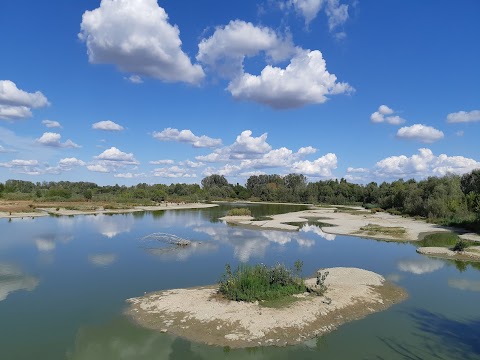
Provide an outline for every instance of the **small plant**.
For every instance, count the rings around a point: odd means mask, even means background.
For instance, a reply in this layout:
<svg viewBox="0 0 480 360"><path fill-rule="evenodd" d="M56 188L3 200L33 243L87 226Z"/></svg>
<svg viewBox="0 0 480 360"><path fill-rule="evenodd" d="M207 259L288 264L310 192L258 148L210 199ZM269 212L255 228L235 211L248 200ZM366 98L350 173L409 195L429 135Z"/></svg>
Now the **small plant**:
<svg viewBox="0 0 480 360"><path fill-rule="evenodd" d="M251 213L250 209L246 208L235 208L231 209L227 212L227 216L251 216Z"/></svg>
<svg viewBox="0 0 480 360"><path fill-rule="evenodd" d="M461 252L465 250L468 246L468 243L462 239L461 239L454 245L453 250L453 251L457 252Z"/></svg>
<svg viewBox="0 0 480 360"><path fill-rule="evenodd" d="M320 296L324 294L327 289L327 286L325 285L325 281L330 272L326 271L325 270L322 274L322 271L318 271L317 274L316 280L316 284L315 288L311 289L310 290L314 292L318 295Z"/></svg>
<svg viewBox="0 0 480 360"><path fill-rule="evenodd" d="M253 266L249 265L242 265L232 272L230 265L226 263L225 272L220 282L219 291L225 298L236 301L244 301L249 302L269 300L274 300L305 292L307 289L303 281L294 275L291 270L281 263L271 267L261 264ZM295 264L297 275L303 265L300 261Z"/></svg>

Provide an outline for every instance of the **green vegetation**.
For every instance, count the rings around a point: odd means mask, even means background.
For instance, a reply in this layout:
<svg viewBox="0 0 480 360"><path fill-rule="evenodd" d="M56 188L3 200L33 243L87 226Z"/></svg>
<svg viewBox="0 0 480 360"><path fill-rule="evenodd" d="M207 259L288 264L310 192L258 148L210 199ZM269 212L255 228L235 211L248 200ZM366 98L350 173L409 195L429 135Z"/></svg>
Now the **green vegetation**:
<svg viewBox="0 0 480 360"><path fill-rule="evenodd" d="M401 236L405 234L406 233L406 229L402 227L386 227L375 224L369 224L365 226L360 228L361 231L365 231L369 235L376 235L380 234L392 236Z"/></svg>
<svg viewBox="0 0 480 360"><path fill-rule="evenodd" d="M303 293L308 290L300 276L302 266L302 262L295 262L295 270L288 269L283 264L278 264L272 267L268 267L265 265L257 265L253 266L247 265L242 265L232 272L229 264L226 265L226 270L220 282L219 291L225 298L236 301L244 301L249 302L281 299L290 295Z"/></svg>
<svg viewBox="0 0 480 360"><path fill-rule="evenodd" d="M227 212L227 216L251 216L251 213L250 209L246 208L235 208L231 209Z"/></svg>
<svg viewBox="0 0 480 360"><path fill-rule="evenodd" d="M373 212L386 211L392 214L410 216L445 225L462 227L480 234L480 168L462 176L448 175L441 177L432 177L419 181L412 179L406 181L402 179L389 183L385 182L379 184L372 182L366 185L352 184L343 179L308 182L306 177L300 174L276 175L254 175L249 177L245 186L238 184L230 184L224 176L215 174L205 177L201 182L201 186L197 184L156 184L150 185L143 183L133 186L101 186L87 182L33 182L17 180L8 180L4 184L0 183L0 198L7 200L32 200L38 202L58 201L67 202L83 201L125 204L135 204L150 205L164 201L177 202L189 202L219 200L249 200L259 201L343 205L362 205ZM340 207L335 211L359 214L354 208Z"/></svg>
<svg viewBox="0 0 480 360"><path fill-rule="evenodd" d="M420 246L425 247L453 247L460 239L456 233L448 232L442 232L430 234L426 236L419 242Z"/></svg>
<svg viewBox="0 0 480 360"><path fill-rule="evenodd" d="M452 250L458 252L464 251L469 245L467 242L461 239L460 239L455 245Z"/></svg>

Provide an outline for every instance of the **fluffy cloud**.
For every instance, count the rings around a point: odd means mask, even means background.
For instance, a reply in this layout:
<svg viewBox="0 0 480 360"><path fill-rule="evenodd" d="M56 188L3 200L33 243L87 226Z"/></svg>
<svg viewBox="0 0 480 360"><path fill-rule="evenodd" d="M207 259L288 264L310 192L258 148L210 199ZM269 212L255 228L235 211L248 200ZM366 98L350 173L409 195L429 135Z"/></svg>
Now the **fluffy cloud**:
<svg viewBox="0 0 480 360"><path fill-rule="evenodd" d="M197 148L203 148L207 147L210 148L220 146L222 143L221 139L214 139L204 135L200 136L194 135L192 131L186 129L181 131L177 129L171 128L167 128L162 131L153 133L153 137L161 141L175 141L179 142L188 143Z"/></svg>
<svg viewBox="0 0 480 360"><path fill-rule="evenodd" d="M352 92L353 88L348 83L338 83L335 75L328 72L321 52L317 50L305 50L295 46L289 35L281 36L270 28L258 26L240 20L236 20L223 27L217 27L214 33L211 37L202 40L199 45L198 60L222 76L230 80L227 89L235 99L254 101L279 109L300 107L309 104L321 104L327 100L327 95L331 95ZM264 56L267 65L258 76L244 71L244 58L258 56ZM275 64L289 59L289 63L285 68L274 66Z"/></svg>
<svg viewBox="0 0 480 360"><path fill-rule="evenodd" d="M313 161L303 161L300 159L314 153L318 150L310 146L301 148L296 152L284 147L273 149L267 141L267 132L258 137L252 136L252 131L246 129L238 136L233 144L220 148L209 154L195 157L199 161L211 163L227 162L229 163L219 168L209 167L204 170L203 175L210 175L214 173L226 176L247 176L263 174L262 169L281 168L283 173L284 171L293 172L302 172L308 175L316 177L332 177L331 171L336 168L336 156L333 154L328 154Z"/></svg>
<svg viewBox="0 0 480 360"><path fill-rule="evenodd" d="M308 26L312 20L316 18L319 13L323 8L328 19L328 24L330 32L334 32L335 29L343 25L349 18L348 10L349 6L345 4L340 4L339 0L288 0L286 4L287 8L293 6L296 12L300 14L305 20L305 25ZM342 38L346 36L345 32L340 32L335 34L337 38Z"/></svg>
<svg viewBox="0 0 480 360"><path fill-rule="evenodd" d="M228 78L240 75L243 71L243 61L245 57L251 57L257 55L261 52L264 52L270 61L276 62L288 59L294 53L294 47L289 37L282 37L276 34L272 29L265 27L258 27L249 22L245 22L240 20L235 20L223 27L217 27L213 35L207 39L203 39L199 45L199 50L196 59L211 68L216 70L220 75Z"/></svg>
<svg viewBox="0 0 480 360"><path fill-rule="evenodd" d="M179 164L181 166L186 166L190 168L197 168L205 166L205 164L201 162L194 162L190 160L180 161Z"/></svg>
<svg viewBox="0 0 480 360"><path fill-rule="evenodd" d="M422 148L419 153L408 157L404 155L388 157L376 163L374 172L376 176L388 178L413 177L425 177L433 175L438 176L442 176L449 173L458 174L463 174L480 167L480 163L473 159L467 158L460 156L448 156L444 153L436 157L430 149Z"/></svg>
<svg viewBox="0 0 480 360"><path fill-rule="evenodd" d="M112 121L108 120L106 121L102 121L92 124L92 129L98 130L109 131L120 131L124 130L124 127Z"/></svg>
<svg viewBox="0 0 480 360"><path fill-rule="evenodd" d="M474 110L469 112L461 111L454 113L452 113L448 114L447 118L447 122L450 123L458 123L475 122L480 121L480 110Z"/></svg>
<svg viewBox="0 0 480 360"><path fill-rule="evenodd" d="M405 122L406 120L397 115L392 115L396 112L395 111L386 105L380 105L377 111L373 113L372 113L370 118L373 123L380 123L385 122L394 125L399 125Z"/></svg>
<svg viewBox="0 0 480 360"><path fill-rule="evenodd" d="M79 148L80 146L76 144L71 140L70 139L66 140L63 144L61 141L61 135L57 133L47 132L46 132L39 138L35 140L39 144L46 146L58 148Z"/></svg>
<svg viewBox="0 0 480 360"><path fill-rule="evenodd" d="M136 75L132 75L127 78L126 79L130 82L135 84L139 84L143 83L143 80L140 76Z"/></svg>
<svg viewBox="0 0 480 360"><path fill-rule="evenodd" d="M439 260L429 258L425 257L421 257L423 258L407 259L398 261L397 266L400 271L407 272L418 275L435 272L443 267L445 263Z"/></svg>
<svg viewBox="0 0 480 360"><path fill-rule="evenodd" d="M42 173L41 169L39 167L39 162L36 160L30 160L17 159L4 163L0 163L0 167L10 168L14 172L29 175L38 175Z"/></svg>
<svg viewBox="0 0 480 360"><path fill-rule="evenodd" d="M169 23L168 15L163 8L158 5L157 0L102 0L99 8L83 13L79 38L86 43L90 63L115 64L121 71L150 77L169 82L185 82L195 84L199 83L204 77L204 73L200 65L192 63L189 58L181 49L180 31L178 27Z"/></svg>
<svg viewBox="0 0 480 360"><path fill-rule="evenodd" d="M110 147L112 148L106 150L97 156L94 157L95 160L90 164L86 168L90 171L104 173L116 172L120 169L126 168L128 166L132 166L136 167L139 163L135 158L132 153L126 153L122 151L115 147Z"/></svg>
<svg viewBox="0 0 480 360"><path fill-rule="evenodd" d="M85 166L86 164L85 162L74 157L70 158L65 158L60 160L58 164L61 167L68 169L79 166Z"/></svg>
<svg viewBox="0 0 480 360"><path fill-rule="evenodd" d="M181 168L177 166L174 166L170 167L154 169L152 175L156 177L169 178L195 178L197 175L194 173L189 172L187 169Z"/></svg>
<svg viewBox="0 0 480 360"><path fill-rule="evenodd" d="M443 132L432 127L420 124L415 124L408 127L403 127L399 129L396 136L403 139L417 140L426 143L432 143L439 140L444 138L444 134Z"/></svg>
<svg viewBox="0 0 480 360"><path fill-rule="evenodd" d="M285 69L268 65L264 68L258 76L246 73L232 80L227 88L235 99L255 101L278 109L295 108L310 104L320 104L327 101L327 95L350 93L355 90L349 84L337 82L337 77L327 71L325 61L320 51L299 50Z"/></svg>
<svg viewBox="0 0 480 360"><path fill-rule="evenodd" d="M292 169L294 172L312 176L317 177L333 177L332 170L337 169L337 159L336 155L332 153L329 153L313 161L308 161L308 160L296 162L293 164Z"/></svg>
<svg viewBox="0 0 480 360"><path fill-rule="evenodd" d="M47 99L39 90L34 93L29 93L20 89L18 89L15 83L9 80L0 80L0 119L9 120L24 119L32 116L31 109L44 107L50 105Z"/></svg>
<svg viewBox="0 0 480 360"><path fill-rule="evenodd" d="M44 125L48 128L60 128L62 127L60 123L56 121L48 120L43 120L42 123Z"/></svg>
<svg viewBox="0 0 480 360"><path fill-rule="evenodd" d="M136 165L140 163L135 159L133 154L131 153L127 153L123 152L117 148L115 147L110 147L112 148L106 150L99 155L95 157L96 159L101 160L107 161L116 162L127 164L131 164Z"/></svg>

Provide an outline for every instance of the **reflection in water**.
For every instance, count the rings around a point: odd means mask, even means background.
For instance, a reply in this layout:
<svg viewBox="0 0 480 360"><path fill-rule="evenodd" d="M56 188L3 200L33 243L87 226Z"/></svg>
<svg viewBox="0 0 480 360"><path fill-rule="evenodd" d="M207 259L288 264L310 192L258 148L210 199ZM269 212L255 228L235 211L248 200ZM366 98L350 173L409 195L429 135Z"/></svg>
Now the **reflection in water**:
<svg viewBox="0 0 480 360"><path fill-rule="evenodd" d="M201 226L194 229L194 231L204 233L208 235L214 240L223 244L227 244L233 247L235 257L242 262L248 262L251 257L263 258L268 247L273 244L277 244L283 246L294 241L301 247L310 247L315 244L314 240L302 238L301 234L297 232L289 232L266 230L262 231L258 231L228 226L223 227L205 226Z"/></svg>
<svg viewBox="0 0 480 360"><path fill-rule="evenodd" d="M107 253L103 254L92 254L88 256L88 259L90 263L96 266L103 267L104 267L108 266L112 264L116 261L117 257L115 254L111 253Z"/></svg>
<svg viewBox="0 0 480 360"><path fill-rule="evenodd" d="M394 282L398 282L402 279L402 275L397 273L392 273L388 275L387 274L386 279L389 281Z"/></svg>
<svg viewBox="0 0 480 360"><path fill-rule="evenodd" d="M480 281L476 281L465 279L448 279L448 284L450 287L462 290L476 291L480 291ZM480 329L477 330L480 331Z"/></svg>
<svg viewBox="0 0 480 360"><path fill-rule="evenodd" d="M313 225L305 225L299 230L302 232L312 232L318 235L328 241L332 241L335 240L336 236L337 235L325 233L320 227Z"/></svg>
<svg viewBox="0 0 480 360"><path fill-rule="evenodd" d="M436 314L426 310L418 309L408 314L415 322L415 326L421 333L415 334L420 343L415 345L411 344L403 343L397 339L380 339L386 346L392 350L403 359L419 360L428 359L439 359L443 360L456 359L468 360L479 359L480 353L480 319L461 321L448 318L440 314Z"/></svg>
<svg viewBox="0 0 480 360"><path fill-rule="evenodd" d="M54 250L56 246L56 245L53 239L47 239L39 238L35 240L35 243L38 250L42 252L49 252Z"/></svg>
<svg viewBox="0 0 480 360"><path fill-rule="evenodd" d="M31 291L35 289L39 282L37 278L23 274L22 271L13 265L0 263L0 301L5 300L9 294L19 290L24 290Z"/></svg>
<svg viewBox="0 0 480 360"><path fill-rule="evenodd" d="M122 233L130 232L134 225L135 219L131 214L120 214L112 215L99 214L95 215L87 215L71 217L62 217L58 219L59 224L66 228L70 228L76 225L85 223L85 222L92 226L101 234L109 238L112 238Z"/></svg>
<svg viewBox="0 0 480 360"><path fill-rule="evenodd" d="M434 272L440 269L444 266L444 262L440 260L433 259L426 257L418 257L420 258L402 260L398 261L397 266L400 271L408 272L417 275Z"/></svg>

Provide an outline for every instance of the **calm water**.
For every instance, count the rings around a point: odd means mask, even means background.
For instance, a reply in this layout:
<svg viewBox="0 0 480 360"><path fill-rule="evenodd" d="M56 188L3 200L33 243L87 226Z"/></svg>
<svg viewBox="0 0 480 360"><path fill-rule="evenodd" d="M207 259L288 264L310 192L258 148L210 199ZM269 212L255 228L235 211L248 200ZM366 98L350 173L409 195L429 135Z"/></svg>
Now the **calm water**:
<svg viewBox="0 0 480 360"><path fill-rule="evenodd" d="M0 220L0 359L103 359L397 359L480 359L480 267L433 259L416 254L414 245L382 242L352 237L326 235L316 226L307 226L298 232L261 231L226 225L216 220L230 208L226 205L212 209L103 216L49 217L32 219ZM154 290L210 284L217 281L227 262L235 266L241 262L274 264L280 262L292 265L297 258L304 261L304 275L310 275L320 267L343 266L359 267L377 272L406 288L410 295L408 300L385 311L345 325L333 333L297 346L277 348L268 347L245 350L232 350L193 343L186 340L140 328L122 315L126 299ZM145 236L155 232L171 233L187 239L202 241L201 246L169 251L158 242L141 240ZM250 206L256 216L289 211L291 206Z"/></svg>

